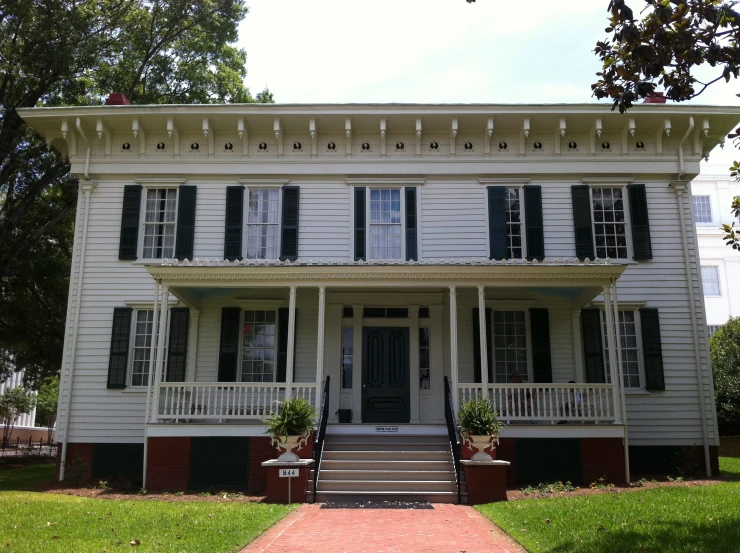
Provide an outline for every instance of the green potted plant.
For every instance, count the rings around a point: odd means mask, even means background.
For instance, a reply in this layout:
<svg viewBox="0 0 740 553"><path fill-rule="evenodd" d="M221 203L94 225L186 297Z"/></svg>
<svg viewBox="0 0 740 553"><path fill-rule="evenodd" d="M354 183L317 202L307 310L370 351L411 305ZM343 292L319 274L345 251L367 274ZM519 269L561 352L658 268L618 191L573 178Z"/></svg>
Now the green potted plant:
<svg viewBox="0 0 740 553"><path fill-rule="evenodd" d="M503 424L497 419L497 415L489 398L476 397L463 404L458 413L458 419L464 444L477 451L472 457L472 461L491 461L492 457L484 451L489 448L494 448L498 445Z"/></svg>
<svg viewBox="0 0 740 553"><path fill-rule="evenodd" d="M311 432L314 428L316 415L316 410L303 398L293 398L279 403L276 411L271 411L265 421L266 429L265 433L270 435L272 445L285 451L279 456L278 461L296 461L300 458L292 451L305 445Z"/></svg>

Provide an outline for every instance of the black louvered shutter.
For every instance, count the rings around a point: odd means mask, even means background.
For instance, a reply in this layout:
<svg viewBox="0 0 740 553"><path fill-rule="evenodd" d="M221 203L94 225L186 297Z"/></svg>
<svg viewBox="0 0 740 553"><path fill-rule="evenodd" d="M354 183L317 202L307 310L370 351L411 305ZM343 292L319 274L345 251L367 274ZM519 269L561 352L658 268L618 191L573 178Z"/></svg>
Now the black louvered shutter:
<svg viewBox="0 0 740 553"><path fill-rule="evenodd" d="M241 309L237 307L222 307L220 340L218 372L218 382L235 382L237 369L240 319Z"/></svg>
<svg viewBox="0 0 740 553"><path fill-rule="evenodd" d="M492 187L487 187L487 194L489 225L489 259L507 259L510 257L508 243L508 226L506 222L506 187Z"/></svg>
<svg viewBox="0 0 740 553"><path fill-rule="evenodd" d="M552 369L550 340L549 317L548 309L542 308L532 308L529 310L530 316L533 372L535 383L552 383Z"/></svg>
<svg viewBox="0 0 740 553"><path fill-rule="evenodd" d="M286 382L288 339L289 319L289 308L278 308L278 358L276 378L276 382ZM294 343L297 343L297 332L298 308L295 311L295 320ZM294 368L295 366L296 351L294 347Z"/></svg>
<svg viewBox="0 0 740 553"><path fill-rule="evenodd" d="M139 227L142 185L125 185L124 189L119 247L119 260L137 260L137 246L139 231Z"/></svg>
<svg viewBox="0 0 740 553"><path fill-rule="evenodd" d="M168 382L184 382L186 369L187 351L190 309L186 307L170 309L170 324L166 380Z"/></svg>
<svg viewBox="0 0 740 553"><path fill-rule="evenodd" d="M665 390L665 386L660 329L659 316L658 309L652 308L640 308L640 312L645 374L646 379L645 386L646 390L656 391Z"/></svg>
<svg viewBox="0 0 740 553"><path fill-rule="evenodd" d="M111 337L107 386L109 388L126 388L126 377L128 361L129 343L131 328L132 308L128 307L124 308L114 308Z"/></svg>
<svg viewBox="0 0 740 553"><path fill-rule="evenodd" d="M605 383L605 374L602 341L601 310L597 309L581 309L581 316L582 333L584 356L584 365L586 380L589 383Z"/></svg>
<svg viewBox="0 0 740 553"><path fill-rule="evenodd" d="M180 185L178 193L178 205L175 256L178 260L193 259L196 204L196 195L197 187L189 185Z"/></svg>
<svg viewBox="0 0 740 553"><path fill-rule="evenodd" d="M366 191L365 187L354 187L354 261L367 260L366 251Z"/></svg>
<svg viewBox="0 0 740 553"><path fill-rule="evenodd" d="M523 187L526 234L526 251L528 260L536 259L541 260L545 259L544 242L543 211L542 204L542 193L541 186L531 186L527 185Z"/></svg>
<svg viewBox="0 0 740 553"><path fill-rule="evenodd" d="M648 260L652 259L652 250L649 223L646 193L646 188L644 184L631 184L627 186L629 202L633 248L633 259L638 260Z"/></svg>
<svg viewBox="0 0 740 553"><path fill-rule="evenodd" d="M242 259L243 214L244 208L244 186L227 186L226 191L225 235L224 238L224 258L232 261Z"/></svg>
<svg viewBox="0 0 740 553"><path fill-rule="evenodd" d="M482 383L481 364L480 325L479 322L479 307L473 308L473 344L474 366L474 383ZM486 308L485 316L486 324L486 340L487 348L488 380L489 383L493 382L493 352L491 334L491 321L492 309Z"/></svg>
<svg viewBox="0 0 740 553"><path fill-rule="evenodd" d="M405 194L406 224L406 260L418 260L417 210L417 189L414 187L405 187Z"/></svg>
<svg viewBox="0 0 740 553"><path fill-rule="evenodd" d="M282 214L281 237L281 250L280 259L293 261L297 260L298 252L299 199L299 186L284 186L282 189Z"/></svg>
<svg viewBox="0 0 740 553"><path fill-rule="evenodd" d="M576 257L583 259L587 258L594 259L595 257L592 223L590 189L589 185L576 185L571 187L572 194L573 219L575 235Z"/></svg>

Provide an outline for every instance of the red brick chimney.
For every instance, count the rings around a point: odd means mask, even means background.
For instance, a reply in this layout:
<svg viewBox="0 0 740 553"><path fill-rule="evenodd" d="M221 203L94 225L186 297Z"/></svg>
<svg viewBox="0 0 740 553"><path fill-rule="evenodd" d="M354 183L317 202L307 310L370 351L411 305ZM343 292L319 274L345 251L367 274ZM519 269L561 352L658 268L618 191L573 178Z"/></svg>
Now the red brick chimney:
<svg viewBox="0 0 740 553"><path fill-rule="evenodd" d="M131 105L131 103L125 95L121 93L111 93L105 102L105 105Z"/></svg>
<svg viewBox="0 0 740 553"><path fill-rule="evenodd" d="M648 104L665 104L666 100L665 96L663 92L655 92L647 96L646 96L643 103Z"/></svg>

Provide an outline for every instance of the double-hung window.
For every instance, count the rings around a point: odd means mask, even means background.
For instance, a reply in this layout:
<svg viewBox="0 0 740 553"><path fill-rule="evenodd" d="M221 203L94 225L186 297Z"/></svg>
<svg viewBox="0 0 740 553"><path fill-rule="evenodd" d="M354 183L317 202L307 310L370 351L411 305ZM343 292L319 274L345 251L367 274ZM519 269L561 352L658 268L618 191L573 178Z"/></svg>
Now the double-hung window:
<svg viewBox="0 0 740 553"><path fill-rule="evenodd" d="M719 278L719 270L718 266L702 266L701 271L703 286L703 292L705 296L721 296L721 290Z"/></svg>
<svg viewBox="0 0 740 553"><path fill-rule="evenodd" d="M145 195L143 233L142 258L147 259L161 259L174 257L175 247L177 204L177 188L148 188Z"/></svg>
<svg viewBox="0 0 740 553"><path fill-rule="evenodd" d="M149 368L151 356L151 350L153 330L153 319L154 311L150 309L135 310L133 326L131 381L130 384L132 387L148 385Z"/></svg>
<svg viewBox="0 0 740 553"><path fill-rule="evenodd" d="M506 215L507 233L509 256L512 259L520 259L524 257L522 226L523 220L523 212L521 208L521 201L520 197L521 189L517 188L506 188L505 200L506 208Z"/></svg>
<svg viewBox="0 0 740 553"><path fill-rule="evenodd" d="M638 336L638 318L634 310L619 310L619 336L622 361L623 384L625 388L641 388L639 343ZM611 384L611 374L610 370L606 321L606 316L602 311L602 318L605 368L606 374L606 382Z"/></svg>
<svg viewBox="0 0 740 553"><path fill-rule="evenodd" d="M528 361L527 324L525 311L494 311L492 313L493 341L493 360L495 371L495 382L500 383L509 383L513 374L518 374L524 382L528 381Z"/></svg>
<svg viewBox="0 0 740 553"><path fill-rule="evenodd" d="M251 259L278 259L280 255L280 188L250 188L248 194L247 231L247 245L246 258Z"/></svg>
<svg viewBox="0 0 740 553"><path fill-rule="evenodd" d="M608 188L594 187L591 192L592 196L593 224L595 239L595 252L597 258L628 259L627 234L627 227L624 196L622 187Z"/></svg>
<svg viewBox="0 0 740 553"><path fill-rule="evenodd" d="M275 382L277 367L277 315L275 310L246 310L244 314L242 349L241 382Z"/></svg>
<svg viewBox="0 0 740 553"><path fill-rule="evenodd" d="M697 224L708 223L712 223L711 199L710 196L693 196L693 203L696 222Z"/></svg>
<svg viewBox="0 0 740 553"><path fill-rule="evenodd" d="M369 236L370 259L403 259L403 228L401 204L401 189L370 189Z"/></svg>

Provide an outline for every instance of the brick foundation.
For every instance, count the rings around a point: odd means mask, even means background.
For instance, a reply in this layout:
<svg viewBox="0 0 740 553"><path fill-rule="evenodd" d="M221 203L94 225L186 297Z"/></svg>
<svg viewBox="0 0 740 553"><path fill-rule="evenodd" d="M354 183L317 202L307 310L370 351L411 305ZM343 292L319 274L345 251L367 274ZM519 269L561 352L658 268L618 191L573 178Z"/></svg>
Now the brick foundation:
<svg viewBox="0 0 740 553"><path fill-rule="evenodd" d="M701 477L706 476L706 470L703 446L630 446L629 450L631 471L634 480L635 475L642 476L662 476L679 474L692 477ZM714 476L719 475L719 447L710 445L709 449L711 470Z"/></svg>
<svg viewBox="0 0 740 553"><path fill-rule="evenodd" d="M264 495L267 490L267 471L262 465L263 462L271 459L277 459L280 453L275 446L271 445L269 437L251 437L250 442L249 493L257 495ZM301 459L309 459L313 458L314 435L311 434L306 445L295 451Z"/></svg>
<svg viewBox="0 0 740 553"><path fill-rule="evenodd" d="M740 436L724 436L720 438L720 444L718 454L719 456L740 458Z"/></svg>
<svg viewBox="0 0 740 553"><path fill-rule="evenodd" d="M515 488L517 483L516 466L516 438L501 438L497 450L496 459L507 461L511 464L506 472L507 487L511 488Z"/></svg>
<svg viewBox="0 0 740 553"><path fill-rule="evenodd" d="M586 486L602 477L610 483L621 484L625 483L624 447L621 438L583 438L581 442L581 452L583 479L582 483Z"/></svg>
<svg viewBox="0 0 740 553"><path fill-rule="evenodd" d="M190 473L191 437L163 437L163 438L149 438L147 461L147 479L146 488L152 490L169 490L178 491L187 489L189 485Z"/></svg>
<svg viewBox="0 0 740 553"><path fill-rule="evenodd" d="M93 454L93 443L69 443L67 451L67 460L65 472L65 481L70 481L77 471L80 474L79 483L88 483L91 479L91 473ZM60 472L63 443L58 444L56 463L56 479L58 482Z"/></svg>

